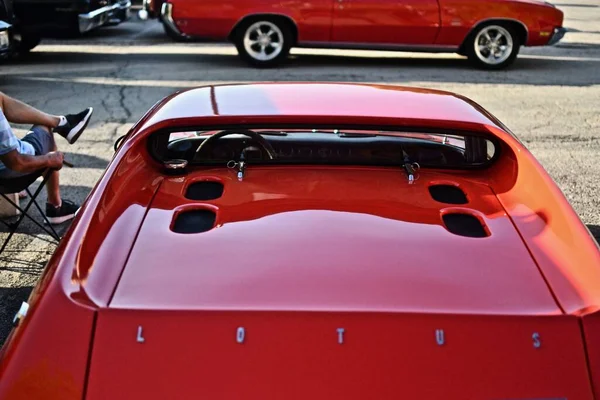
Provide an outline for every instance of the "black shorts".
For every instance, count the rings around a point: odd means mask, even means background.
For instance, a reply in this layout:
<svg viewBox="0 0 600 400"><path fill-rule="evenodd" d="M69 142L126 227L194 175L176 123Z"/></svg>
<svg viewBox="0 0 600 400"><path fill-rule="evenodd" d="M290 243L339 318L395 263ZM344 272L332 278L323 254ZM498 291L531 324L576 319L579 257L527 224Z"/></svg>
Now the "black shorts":
<svg viewBox="0 0 600 400"><path fill-rule="evenodd" d="M30 130L22 140L23 142L27 142L31 144L35 151L35 155L43 155L53 151L54 146L54 142L53 135L45 130L47 129L40 126L33 126Z"/></svg>
<svg viewBox="0 0 600 400"><path fill-rule="evenodd" d="M27 134L21 141L26 142L31 144L35 152L35 155L43 155L53 151L54 145L54 139L52 134L46 131L46 129L40 126L33 126ZM7 168L0 169L0 178L5 179L16 178L29 174L11 170Z"/></svg>

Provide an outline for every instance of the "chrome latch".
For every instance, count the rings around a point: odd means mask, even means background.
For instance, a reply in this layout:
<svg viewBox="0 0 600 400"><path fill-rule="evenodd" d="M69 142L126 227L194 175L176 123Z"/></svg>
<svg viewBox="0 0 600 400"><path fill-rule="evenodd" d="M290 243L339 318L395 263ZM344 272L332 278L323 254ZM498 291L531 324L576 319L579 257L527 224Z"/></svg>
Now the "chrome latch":
<svg viewBox="0 0 600 400"><path fill-rule="evenodd" d="M408 162L403 164L403 167L407 175L409 184L413 184L415 180L416 180L418 176L417 173L420 169L420 165L416 162L412 163Z"/></svg>
<svg viewBox="0 0 600 400"><path fill-rule="evenodd" d="M246 169L246 164L244 161L240 161L238 164L238 170L237 177L239 181L242 181L244 177L245 167Z"/></svg>
<svg viewBox="0 0 600 400"><path fill-rule="evenodd" d="M227 167L231 169L237 169L237 177L238 181L242 181L244 177L246 166L246 165L245 161L235 162L237 161L231 160L227 163Z"/></svg>
<svg viewBox="0 0 600 400"><path fill-rule="evenodd" d="M412 162L409 157L407 153L403 149L403 157L404 157L402 166L405 171L407 175L409 184L413 184L418 178L418 174L417 174L420 169L420 165L416 162Z"/></svg>

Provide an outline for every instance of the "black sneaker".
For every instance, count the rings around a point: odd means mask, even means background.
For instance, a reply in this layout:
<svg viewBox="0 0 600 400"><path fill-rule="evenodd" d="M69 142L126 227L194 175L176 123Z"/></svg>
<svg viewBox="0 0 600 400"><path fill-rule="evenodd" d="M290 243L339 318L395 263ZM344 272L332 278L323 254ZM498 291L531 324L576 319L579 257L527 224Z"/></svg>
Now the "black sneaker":
<svg viewBox="0 0 600 400"><path fill-rule="evenodd" d="M55 128L54 131L62 136L71 144L75 143L81 134L87 126L94 109L90 107L85 110L77 114L70 114L65 116L67 123L64 125Z"/></svg>
<svg viewBox="0 0 600 400"><path fill-rule="evenodd" d="M78 211L80 206L73 203L67 200L62 200L62 203L60 207L56 207L48 202L46 205L46 216L51 224L59 224L74 218Z"/></svg>

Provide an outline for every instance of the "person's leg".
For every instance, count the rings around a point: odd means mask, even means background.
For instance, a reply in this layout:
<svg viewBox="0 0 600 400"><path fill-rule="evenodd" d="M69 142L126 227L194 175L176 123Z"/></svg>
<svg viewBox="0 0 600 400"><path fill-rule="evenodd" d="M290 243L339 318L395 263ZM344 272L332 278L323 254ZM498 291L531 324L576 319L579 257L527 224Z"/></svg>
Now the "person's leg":
<svg viewBox="0 0 600 400"><path fill-rule="evenodd" d="M37 109L18 100L11 98L0 91L0 105L7 120L12 123L31 124L35 126L44 126L64 137L71 145L76 141L87 126L93 112L93 108L89 107L82 111L76 114L69 114L62 116L48 114Z"/></svg>
<svg viewBox="0 0 600 400"><path fill-rule="evenodd" d="M59 184L59 171L56 170L51 172L46 183L47 197L47 202L55 207L61 207L61 198ZM57 151L56 143L52 134L48 128L44 127L47 133L51 140L51 151Z"/></svg>
<svg viewBox="0 0 600 400"><path fill-rule="evenodd" d="M35 151L36 155L43 155L53 151L57 151L57 146L51 128L46 126L37 125L32 127L27 135L23 139L23 141L31 144ZM56 207L60 207L61 201L59 183L59 171L52 171L46 183L47 197L47 202Z"/></svg>
<svg viewBox="0 0 600 400"><path fill-rule="evenodd" d="M51 224L58 224L74 218L80 206L66 199L62 199L59 186L59 171L52 171L46 183L47 197L46 212L46 216ZM34 126L28 134L22 140L32 144L37 154L46 154L58 150L53 133L49 127Z"/></svg>
<svg viewBox="0 0 600 400"><path fill-rule="evenodd" d="M36 109L33 107L18 100L12 98L0 92L0 105L6 118L9 122L21 124L28 124L46 126L52 128L58 127L61 120L60 116L51 115Z"/></svg>
<svg viewBox="0 0 600 400"><path fill-rule="evenodd" d="M61 198L59 184L59 170L51 172L46 184L47 196L47 202L55 207L60 207L62 203Z"/></svg>

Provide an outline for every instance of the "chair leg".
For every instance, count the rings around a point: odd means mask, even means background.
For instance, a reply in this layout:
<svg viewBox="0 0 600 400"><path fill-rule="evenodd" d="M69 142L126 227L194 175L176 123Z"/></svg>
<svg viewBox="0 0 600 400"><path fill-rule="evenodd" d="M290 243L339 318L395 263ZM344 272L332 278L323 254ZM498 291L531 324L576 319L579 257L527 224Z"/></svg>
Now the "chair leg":
<svg viewBox="0 0 600 400"><path fill-rule="evenodd" d="M2 253L10 240L14 234L16 230L16 228L15 226L10 224L6 224L9 229L9 234L8 236L5 240L0 249L0 254Z"/></svg>
<svg viewBox="0 0 600 400"><path fill-rule="evenodd" d="M2 197L10 203L14 207L18 209L21 213L17 222L13 223L8 223L4 221L1 222L5 225L6 225L9 230L9 234L8 236L3 243L1 248L0 249L0 254L2 253L11 239L15 232L22 218L23 214L19 207L15 205L13 201L4 194L1 194Z"/></svg>
<svg viewBox="0 0 600 400"><path fill-rule="evenodd" d="M45 185L49 175L44 175L43 180L36 190L33 196L27 187L26 190L30 197L30 200L26 206L22 214L28 218L57 241L60 241L60 237L49 222L45 214L41 209L37 203L37 197ZM52 231L50 231L30 216L27 212L32 204L36 206L42 217L48 224ZM21 223L18 220L17 223Z"/></svg>
<svg viewBox="0 0 600 400"><path fill-rule="evenodd" d="M0 253L2 253L8 243L18 228L23 219L26 217L57 241L60 241L60 237L49 222L36 201L37 197L46 183L48 176L46 175L41 183L32 196L31 192L27 189L30 199L26 206L23 209L16 204L9 198L3 194L2 195L11 205L20 211L20 214L16 222L12 224L7 224L10 230L9 235L0 249ZM46 228L28 214L28 211L33 203L51 228L51 231Z"/></svg>
<svg viewBox="0 0 600 400"><path fill-rule="evenodd" d="M52 236L58 241L60 241L60 236L49 221L46 215L41 208L37 202L37 194L36 196L32 196L32 195L28 188L26 190L28 194L32 200L35 207L36 207L40 214L47 224L52 232L52 233L48 232L45 228L44 230Z"/></svg>

